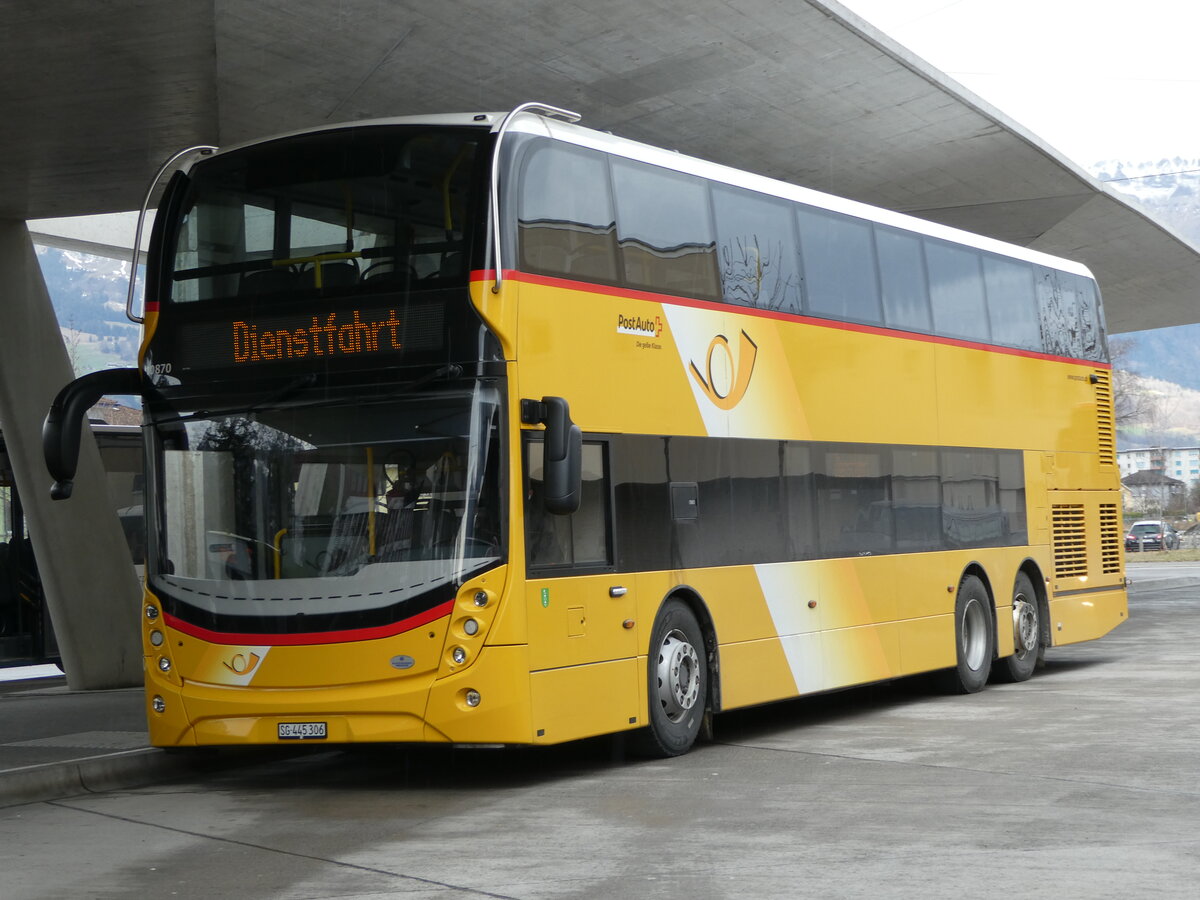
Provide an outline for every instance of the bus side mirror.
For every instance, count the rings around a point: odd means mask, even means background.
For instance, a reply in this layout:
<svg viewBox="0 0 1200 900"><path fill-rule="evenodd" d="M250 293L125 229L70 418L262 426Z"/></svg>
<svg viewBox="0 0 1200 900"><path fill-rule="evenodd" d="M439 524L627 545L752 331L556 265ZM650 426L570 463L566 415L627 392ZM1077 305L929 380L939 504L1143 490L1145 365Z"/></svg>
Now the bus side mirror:
<svg viewBox="0 0 1200 900"><path fill-rule="evenodd" d="M43 425L42 435L44 459L49 473L55 480L50 493L52 500L69 499L73 490L73 481L77 468L83 422L89 409L102 397L109 394L124 395L141 395L141 372L135 368L101 370L76 379L61 389L51 405Z"/></svg>
<svg viewBox="0 0 1200 900"><path fill-rule="evenodd" d="M578 510L581 498L582 433L580 427L571 421L568 402L560 397L543 397L541 401L522 400L522 421L531 424L545 424L543 467L544 506L548 512L557 515L570 515Z"/></svg>

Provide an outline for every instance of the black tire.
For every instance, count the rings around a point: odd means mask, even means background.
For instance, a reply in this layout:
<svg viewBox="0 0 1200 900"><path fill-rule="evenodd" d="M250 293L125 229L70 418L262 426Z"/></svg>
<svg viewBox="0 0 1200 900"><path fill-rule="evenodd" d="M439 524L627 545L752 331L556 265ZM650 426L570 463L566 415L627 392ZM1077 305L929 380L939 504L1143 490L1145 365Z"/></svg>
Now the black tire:
<svg viewBox="0 0 1200 900"><path fill-rule="evenodd" d="M960 583L955 602L955 626L956 666L946 671L944 681L946 689L952 693L976 693L986 685L990 673L995 644L995 632L989 596L981 580L974 575L966 575Z"/></svg>
<svg viewBox="0 0 1200 900"><path fill-rule="evenodd" d="M648 686L649 727L639 735L638 749L646 755L661 758L683 755L691 748L700 732L708 702L709 676L704 639L695 616L682 601L669 600L661 607L653 629L648 658Z"/></svg>
<svg viewBox="0 0 1200 900"><path fill-rule="evenodd" d="M1013 620L1015 652L995 667L994 674L996 680L1006 682L1020 682L1030 679L1043 655L1042 634L1042 621L1039 603L1032 581L1025 573L1019 573L1015 581L1013 592Z"/></svg>

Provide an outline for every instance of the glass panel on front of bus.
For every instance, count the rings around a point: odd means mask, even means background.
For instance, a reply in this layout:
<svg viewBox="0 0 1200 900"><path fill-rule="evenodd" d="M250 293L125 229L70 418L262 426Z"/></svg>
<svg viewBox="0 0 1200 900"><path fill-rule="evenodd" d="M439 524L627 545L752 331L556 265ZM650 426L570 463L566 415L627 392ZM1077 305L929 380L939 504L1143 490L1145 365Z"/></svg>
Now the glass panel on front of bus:
<svg viewBox="0 0 1200 900"><path fill-rule="evenodd" d="M939 335L986 342L991 336L979 253L973 249L927 239L925 245L934 328Z"/></svg>
<svg viewBox="0 0 1200 900"><path fill-rule="evenodd" d="M502 561L499 390L481 385L471 390L456 390L373 403L286 407L207 417L202 414L159 425L161 530L154 584L171 596L214 615L277 617L331 615L391 607L461 580Z"/></svg>
<svg viewBox="0 0 1200 900"><path fill-rule="evenodd" d="M1035 289L1035 278L1032 266L1024 262L983 255L983 268L992 339L995 343L1029 350L1041 350L1041 333Z"/></svg>
<svg viewBox="0 0 1200 900"><path fill-rule="evenodd" d="M426 129L382 126L329 132L277 140L199 162L192 171L180 227L174 241L169 300L183 302L249 296L294 295L298 292L336 292L352 287L388 289L432 287L465 281L467 232L472 208L472 184L480 132L472 129Z"/></svg>
<svg viewBox="0 0 1200 900"><path fill-rule="evenodd" d="M619 280L615 218L609 185L607 158L600 152L547 141L537 141L522 162L518 216L520 267L524 271L613 284Z"/></svg>
<svg viewBox="0 0 1200 900"><path fill-rule="evenodd" d="M796 314L802 313L799 271L799 256L790 204L772 197L715 183L711 187L717 226L718 249L723 298L728 303Z"/></svg>
<svg viewBox="0 0 1200 900"><path fill-rule="evenodd" d="M612 174L618 217L618 239L625 284L630 287L660 293L711 300L721 299L715 239L709 206L707 183L699 178L623 159L612 158Z"/></svg>
<svg viewBox="0 0 1200 900"><path fill-rule="evenodd" d="M885 322L888 326L903 330L927 333L932 330L928 287L920 237L891 228L876 225L875 230Z"/></svg>
<svg viewBox="0 0 1200 900"><path fill-rule="evenodd" d="M807 311L814 315L847 321L881 323L880 300L870 222L808 207L797 207L796 211L799 228Z"/></svg>

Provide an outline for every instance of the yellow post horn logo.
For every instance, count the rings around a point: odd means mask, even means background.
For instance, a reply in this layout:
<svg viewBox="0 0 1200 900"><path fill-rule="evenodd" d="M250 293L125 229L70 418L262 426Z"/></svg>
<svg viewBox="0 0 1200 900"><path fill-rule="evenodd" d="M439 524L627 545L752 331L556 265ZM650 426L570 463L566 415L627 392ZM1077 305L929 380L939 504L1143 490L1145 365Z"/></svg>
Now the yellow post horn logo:
<svg viewBox="0 0 1200 900"><path fill-rule="evenodd" d="M713 356L718 347L725 353L731 370L735 370L735 363L729 340L725 335L719 334L711 341L707 354L706 367L707 379L700 371L694 362L689 363L691 374L710 401L720 409L728 411L734 408L743 398L748 388L754 368L758 347L744 330L740 335L739 353L735 372L727 392L723 394L714 384L713 371Z"/></svg>
<svg viewBox="0 0 1200 900"><path fill-rule="evenodd" d="M257 666L261 659L259 655L253 652L249 652L248 656L242 653L237 653L229 660L223 661L223 665L233 673L240 676L248 674Z"/></svg>

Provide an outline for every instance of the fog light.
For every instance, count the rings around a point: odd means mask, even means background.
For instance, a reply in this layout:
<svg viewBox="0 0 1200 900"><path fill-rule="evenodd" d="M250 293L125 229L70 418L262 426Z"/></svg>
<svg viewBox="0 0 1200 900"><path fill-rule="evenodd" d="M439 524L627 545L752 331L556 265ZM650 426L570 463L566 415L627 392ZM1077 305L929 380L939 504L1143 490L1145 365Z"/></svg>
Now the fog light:
<svg viewBox="0 0 1200 900"><path fill-rule="evenodd" d="M158 666L162 672L166 673L171 670L171 661L166 657L159 657L158 662Z"/></svg>
<svg viewBox="0 0 1200 900"><path fill-rule="evenodd" d="M157 619L159 615L158 609L152 605L147 605L145 608L145 615L147 619L152 621Z"/></svg>
<svg viewBox="0 0 1200 900"><path fill-rule="evenodd" d="M482 591L477 591L474 596L474 602L477 607L486 607L488 603L488 596L486 592Z"/></svg>
<svg viewBox="0 0 1200 900"><path fill-rule="evenodd" d="M452 651L452 658L455 663L460 665L466 662L467 654L464 648L460 647L455 647Z"/></svg>
<svg viewBox="0 0 1200 900"><path fill-rule="evenodd" d="M474 708L481 704L481 696L477 690L470 689L465 692L465 699L467 706Z"/></svg>
<svg viewBox="0 0 1200 900"><path fill-rule="evenodd" d="M163 697L157 695L152 698L151 704L153 709L156 713L163 713L165 710L165 702Z"/></svg>
<svg viewBox="0 0 1200 900"><path fill-rule="evenodd" d="M473 636L477 634L479 630L479 623L473 619L467 619L463 624L463 631L469 636Z"/></svg>
<svg viewBox="0 0 1200 900"><path fill-rule="evenodd" d="M149 637L150 642L153 646L158 647L162 645L164 641L164 636L162 632L158 630L152 630Z"/></svg>

